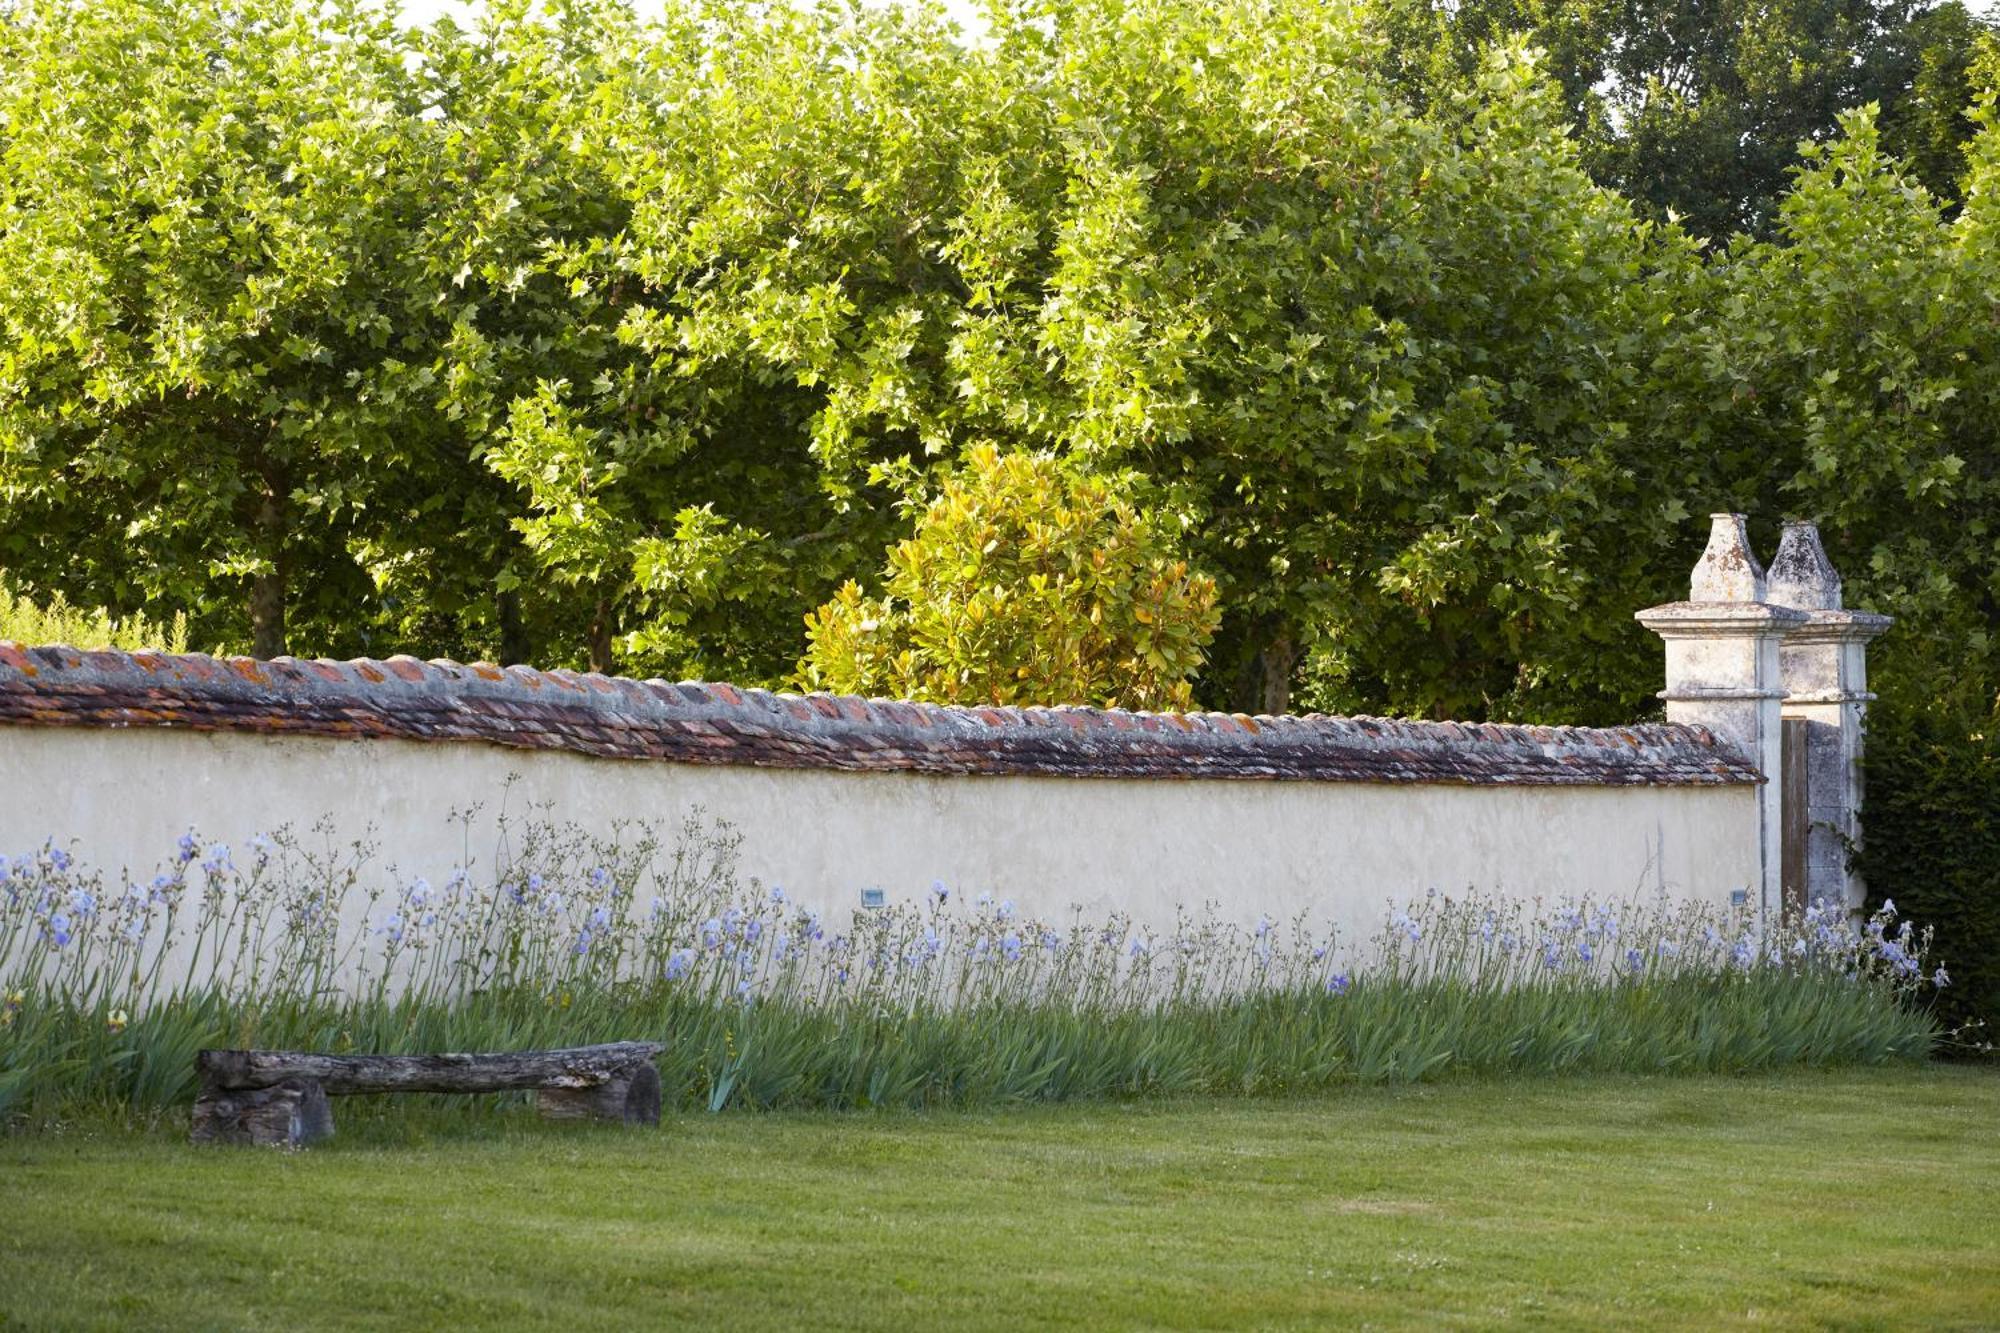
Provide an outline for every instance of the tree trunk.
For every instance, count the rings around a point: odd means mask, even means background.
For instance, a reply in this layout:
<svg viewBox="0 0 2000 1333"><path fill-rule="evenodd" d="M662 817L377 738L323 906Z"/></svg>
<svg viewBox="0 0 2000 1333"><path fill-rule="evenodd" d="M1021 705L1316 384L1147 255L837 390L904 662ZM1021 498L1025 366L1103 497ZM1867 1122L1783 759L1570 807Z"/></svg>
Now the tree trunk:
<svg viewBox="0 0 2000 1333"><path fill-rule="evenodd" d="M1300 656L1290 621L1276 614L1267 612L1249 619L1235 633L1230 684L1226 696L1230 707L1240 712L1281 716L1291 707L1291 676Z"/></svg>
<svg viewBox="0 0 2000 1333"><path fill-rule="evenodd" d="M252 519L259 550L269 568L253 578L249 596L249 612L252 634L252 656L266 660L286 655L286 519L282 476L268 475Z"/></svg>
<svg viewBox="0 0 2000 1333"><path fill-rule="evenodd" d="M593 1088L619 1078L631 1079L633 1065L650 1062L664 1047L655 1042L620 1042L588 1047L507 1053L400 1055L331 1055L308 1052L207 1049L197 1053L197 1070L207 1088L230 1091L269 1087L297 1080L310 1080L330 1095L391 1092L487 1092L526 1089Z"/></svg>
<svg viewBox="0 0 2000 1333"><path fill-rule="evenodd" d="M1260 652L1258 660L1260 683L1259 713L1270 715L1281 715L1290 711L1291 675L1299 656L1295 643L1288 631L1280 631Z"/></svg>
<svg viewBox="0 0 2000 1333"><path fill-rule="evenodd" d="M597 601L588 632L589 670L607 675L612 672L612 620L610 607L606 599L601 598Z"/></svg>
<svg viewBox="0 0 2000 1333"><path fill-rule="evenodd" d="M519 595L516 589L509 588L496 594L500 638L499 651L500 665L532 664L533 650L522 619Z"/></svg>
<svg viewBox="0 0 2000 1333"><path fill-rule="evenodd" d="M633 1125L657 1125L660 1118L662 1094L660 1076L651 1060L639 1060L627 1066L602 1084L587 1088L543 1088L536 1092L537 1110L542 1118L552 1120L585 1120Z"/></svg>

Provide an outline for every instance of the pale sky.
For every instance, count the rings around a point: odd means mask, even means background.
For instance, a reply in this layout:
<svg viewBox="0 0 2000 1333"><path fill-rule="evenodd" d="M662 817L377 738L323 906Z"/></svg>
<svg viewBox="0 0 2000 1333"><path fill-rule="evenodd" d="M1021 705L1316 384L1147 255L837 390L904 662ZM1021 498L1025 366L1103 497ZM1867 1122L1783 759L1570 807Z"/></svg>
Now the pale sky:
<svg viewBox="0 0 2000 1333"><path fill-rule="evenodd" d="M406 18L415 23L425 23L441 14L448 13L462 21L482 6L481 0L404 0L401 7ZM983 23L975 0L945 0L944 6L959 24L970 31L982 29ZM643 16L661 10L659 0L633 0L635 9Z"/></svg>
<svg viewBox="0 0 2000 1333"><path fill-rule="evenodd" d="M413 22L424 23L440 14L449 12L462 20L481 5L481 0L403 0L402 10ZM983 22L979 15L976 0L945 0L945 8L968 32L983 29ZM1974 13L1992 17L2000 8L2000 0L1968 0L1968 8ZM634 0L636 7L642 14L650 9L657 12L659 0Z"/></svg>

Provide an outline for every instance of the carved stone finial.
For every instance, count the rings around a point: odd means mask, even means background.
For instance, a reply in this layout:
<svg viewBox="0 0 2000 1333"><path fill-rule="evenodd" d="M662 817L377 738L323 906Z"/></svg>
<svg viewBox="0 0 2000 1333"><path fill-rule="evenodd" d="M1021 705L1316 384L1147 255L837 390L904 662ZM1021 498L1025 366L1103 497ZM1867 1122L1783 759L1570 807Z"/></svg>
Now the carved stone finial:
<svg viewBox="0 0 2000 1333"><path fill-rule="evenodd" d="M1690 588L1690 600L1694 602L1726 602L1757 603L1766 600L1766 578L1750 547L1744 515L1731 513L1711 514L1712 528L1708 543L1693 572Z"/></svg>
<svg viewBox="0 0 2000 1333"><path fill-rule="evenodd" d="M1842 608L1842 580L1826 555L1815 523L1808 521L1789 521L1784 524L1781 541L1768 574L1768 597L1773 603L1803 610L1836 610Z"/></svg>

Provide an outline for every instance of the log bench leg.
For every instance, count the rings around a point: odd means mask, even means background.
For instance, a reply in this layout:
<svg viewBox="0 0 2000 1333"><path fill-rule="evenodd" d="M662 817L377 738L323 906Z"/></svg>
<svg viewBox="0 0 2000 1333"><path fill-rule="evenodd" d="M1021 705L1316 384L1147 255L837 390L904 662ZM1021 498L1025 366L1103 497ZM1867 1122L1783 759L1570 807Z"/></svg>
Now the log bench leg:
<svg viewBox="0 0 2000 1333"><path fill-rule="evenodd" d="M536 1097L538 1111L545 1120L592 1120L650 1126L659 1124L661 1108L661 1084L657 1069L649 1060L622 1067L604 1083L584 1088L546 1088L538 1090Z"/></svg>
<svg viewBox="0 0 2000 1333"><path fill-rule="evenodd" d="M237 1143L298 1148L332 1137L334 1126L329 1101L319 1081L299 1078L286 1080L261 1089L224 1090L205 1085L195 1103L191 1134L193 1143Z"/></svg>

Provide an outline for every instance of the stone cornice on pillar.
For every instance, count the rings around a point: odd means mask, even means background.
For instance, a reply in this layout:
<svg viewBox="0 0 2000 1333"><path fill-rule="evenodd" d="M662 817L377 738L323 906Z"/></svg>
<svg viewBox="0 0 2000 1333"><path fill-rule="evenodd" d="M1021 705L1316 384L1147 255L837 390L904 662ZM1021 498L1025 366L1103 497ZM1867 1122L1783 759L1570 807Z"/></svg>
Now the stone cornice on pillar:
<svg viewBox="0 0 2000 1333"><path fill-rule="evenodd" d="M1643 626L1665 637L1735 637L1776 633L1788 634L1808 623L1809 617L1805 612L1761 602L1685 601L1660 605L1637 612L1635 617Z"/></svg>
<svg viewBox="0 0 2000 1333"><path fill-rule="evenodd" d="M1784 638L1784 701L1789 711L1796 706L1872 702L1877 696L1865 688L1865 645L1892 626L1892 617L1868 612L1837 609L1809 610L1807 621Z"/></svg>
<svg viewBox="0 0 2000 1333"><path fill-rule="evenodd" d="M1787 641L1810 622L1807 613L1766 603L1688 601L1661 605L1638 612L1634 617L1645 627L1670 643L1748 641L1759 642ZM1666 688L1656 696L1667 702L1785 699L1786 693L1773 672L1759 682L1756 667L1737 662L1709 663L1682 658L1674 661Z"/></svg>
<svg viewBox="0 0 2000 1333"><path fill-rule="evenodd" d="M1806 622L1789 635L1790 643L1866 643L1886 631L1895 622L1893 617L1871 612L1836 609L1821 609L1806 612Z"/></svg>

